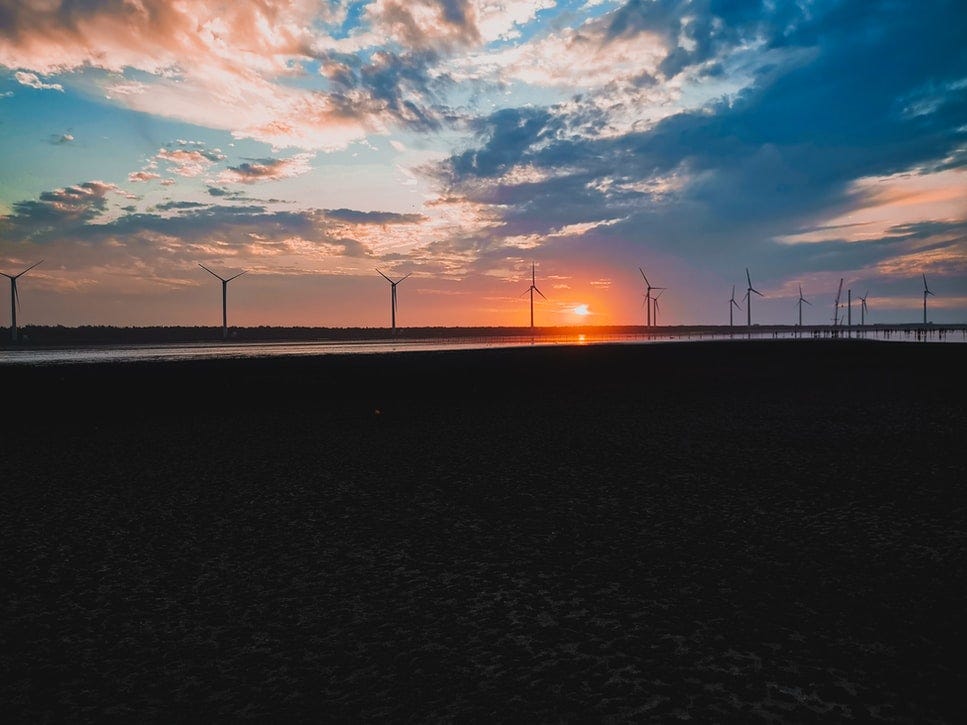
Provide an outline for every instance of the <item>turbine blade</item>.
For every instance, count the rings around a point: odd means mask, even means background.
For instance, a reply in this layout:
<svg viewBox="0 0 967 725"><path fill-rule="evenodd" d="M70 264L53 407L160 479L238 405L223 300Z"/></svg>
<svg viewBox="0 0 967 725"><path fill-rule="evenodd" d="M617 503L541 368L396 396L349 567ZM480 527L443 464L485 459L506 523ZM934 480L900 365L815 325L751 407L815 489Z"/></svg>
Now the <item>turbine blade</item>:
<svg viewBox="0 0 967 725"><path fill-rule="evenodd" d="M808 305L812 306L811 305L811 302L810 302L804 298L801 300Z"/></svg>
<svg viewBox="0 0 967 725"><path fill-rule="evenodd" d="M534 289L540 296L546 300L547 299L543 293L535 286Z"/></svg>
<svg viewBox="0 0 967 725"><path fill-rule="evenodd" d="M392 280L383 273L377 268L376 267L376 271L385 279L392 284L393 284Z"/></svg>
<svg viewBox="0 0 967 725"><path fill-rule="evenodd" d="M21 276L30 270L42 263L44 261L43 259L39 261L28 267L18 274L15 276L17 277Z"/></svg>
<svg viewBox="0 0 967 725"><path fill-rule="evenodd" d="M410 276L411 276L412 272L411 272L409 273L408 273L403 277L398 280L397 284L398 284Z"/></svg>
<svg viewBox="0 0 967 725"><path fill-rule="evenodd" d="M200 268L201 267L217 278L223 281L225 281L224 279L205 266L199 263Z"/></svg>
<svg viewBox="0 0 967 725"><path fill-rule="evenodd" d="M764 296L762 293L757 290L753 289L755 288L750 288L750 291L760 296Z"/></svg>
<svg viewBox="0 0 967 725"><path fill-rule="evenodd" d="M751 284L751 279L750 275L749 270L750 269L746 268L747 277L748 285L751 289L752 285Z"/></svg>
<svg viewBox="0 0 967 725"><path fill-rule="evenodd" d="M228 282L246 273L249 270L245 270L225 280L227 282Z"/></svg>
<svg viewBox="0 0 967 725"><path fill-rule="evenodd" d="M639 270L643 278L646 282L647 285L647 278L641 267L639 267Z"/></svg>

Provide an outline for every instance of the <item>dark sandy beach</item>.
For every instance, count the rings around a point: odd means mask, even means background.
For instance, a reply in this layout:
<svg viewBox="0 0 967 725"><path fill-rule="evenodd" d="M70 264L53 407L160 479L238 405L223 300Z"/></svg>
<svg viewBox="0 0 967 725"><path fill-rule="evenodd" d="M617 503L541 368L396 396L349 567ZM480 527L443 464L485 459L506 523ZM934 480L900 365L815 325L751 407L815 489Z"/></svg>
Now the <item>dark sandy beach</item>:
<svg viewBox="0 0 967 725"><path fill-rule="evenodd" d="M967 345L839 341L736 342L510 349L468 352L0 368L7 403L1 429L0 556L3 595L0 628L0 700L6 722L121 721L613 721L954 723L962 720L967 683L964 628L967 585Z"/></svg>

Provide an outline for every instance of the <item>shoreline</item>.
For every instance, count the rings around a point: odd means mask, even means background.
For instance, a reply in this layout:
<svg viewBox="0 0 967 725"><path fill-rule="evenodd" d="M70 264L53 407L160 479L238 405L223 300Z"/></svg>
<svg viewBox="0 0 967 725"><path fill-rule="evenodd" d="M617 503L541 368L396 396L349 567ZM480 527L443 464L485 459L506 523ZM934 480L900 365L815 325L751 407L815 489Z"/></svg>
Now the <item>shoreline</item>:
<svg viewBox="0 0 967 725"><path fill-rule="evenodd" d="M798 335L822 338L918 334L931 337L952 335L967 338L967 323L870 323L862 325L755 325L750 329L743 325L683 325L647 327L642 325L588 325L525 327L399 327L395 332L385 327L350 327L346 328L265 326L228 328L229 338L223 339L222 328L210 326L160 326L126 327L86 325L76 327L25 325L18 330L25 339L14 344L8 335L0 335L0 350L76 345L80 346L107 345L274 342L305 342L338 343L457 339L462 340L539 338L562 339L576 338L583 335L590 338L627 337L652 338L673 337Z"/></svg>

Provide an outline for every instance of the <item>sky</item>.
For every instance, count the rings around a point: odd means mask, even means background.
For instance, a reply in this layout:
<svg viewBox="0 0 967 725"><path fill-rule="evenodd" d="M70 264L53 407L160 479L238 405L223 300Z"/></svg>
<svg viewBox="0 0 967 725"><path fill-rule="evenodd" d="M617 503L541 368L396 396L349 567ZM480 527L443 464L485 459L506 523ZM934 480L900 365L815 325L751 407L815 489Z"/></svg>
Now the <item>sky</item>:
<svg viewBox="0 0 967 725"><path fill-rule="evenodd" d="M221 285L200 264L225 277L247 272L228 285L229 325L381 327L390 323L390 285L377 273L408 278L398 286L400 326L527 326L532 264L541 293L534 310L536 325L643 325L644 271L659 293L659 324L728 324L731 292L742 306L751 276L753 323L795 324L802 286L804 324L831 323L840 279L843 299L866 297L868 323L922 321L924 275L929 286L928 319L936 323L967 323L967 5L961 0L630 0L0 0L0 271L12 275L43 259L18 281L20 325L221 325ZM6 292L0 295L0 322L10 323Z"/></svg>

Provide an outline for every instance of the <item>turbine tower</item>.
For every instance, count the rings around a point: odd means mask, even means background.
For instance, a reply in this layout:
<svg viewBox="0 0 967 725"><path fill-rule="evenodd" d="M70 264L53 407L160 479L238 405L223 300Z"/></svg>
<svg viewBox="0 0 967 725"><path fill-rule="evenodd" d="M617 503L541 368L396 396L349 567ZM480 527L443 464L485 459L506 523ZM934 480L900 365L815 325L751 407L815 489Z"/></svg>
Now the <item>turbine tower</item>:
<svg viewBox="0 0 967 725"><path fill-rule="evenodd" d="M746 269L748 286L746 294L744 298L747 303L747 327L751 328L751 294L754 293L760 296L765 296L753 288L750 275L749 268Z"/></svg>
<svg viewBox="0 0 967 725"><path fill-rule="evenodd" d="M30 270L42 263L45 260L40 260L19 273L15 275L0 273L9 279L11 284L11 338L13 342L17 342L17 325L16 312L19 305L19 294L17 288L17 279Z"/></svg>
<svg viewBox="0 0 967 725"><path fill-rule="evenodd" d="M533 293L536 291L542 298L547 299L540 290L536 287L536 278L535 265L532 261L532 284L521 296L530 293L530 328L534 329L534 298Z"/></svg>
<svg viewBox="0 0 967 725"><path fill-rule="evenodd" d="M741 306L736 302L734 297L735 291L735 285L732 286L732 291L729 303L730 323L730 328L734 327L733 326L733 308L737 308L741 311Z"/></svg>
<svg viewBox="0 0 967 725"><path fill-rule="evenodd" d="M229 278L224 278L214 272L205 266L199 263L199 266L207 271L221 281L222 289L222 301L223 323L223 339L227 339L228 335L227 322L227 286L229 282L246 273L247 269Z"/></svg>
<svg viewBox="0 0 967 725"><path fill-rule="evenodd" d="M923 278L924 287L923 294L923 324L926 325L927 323L927 295L935 296L933 292L929 290L924 273Z"/></svg>
<svg viewBox="0 0 967 725"><path fill-rule="evenodd" d="M802 304L805 303L811 306L810 302L804 298L801 286L801 283L799 286L799 295L798 306L799 310L798 323L799 327L802 327Z"/></svg>
<svg viewBox="0 0 967 725"><path fill-rule="evenodd" d="M642 268L639 266L639 270L646 284L645 304L647 309L647 327L652 327L651 304L652 300L651 293L654 290L663 290L666 288L651 286L649 281Z"/></svg>
<svg viewBox="0 0 967 725"><path fill-rule="evenodd" d="M838 291L835 299L834 306L833 327L837 326L839 322L839 312L841 295L843 283L843 278L841 278L839 284Z"/></svg>
<svg viewBox="0 0 967 725"><path fill-rule="evenodd" d="M865 326L865 314L868 312L867 299L869 291L867 291L863 296L859 298L861 302L861 326Z"/></svg>
<svg viewBox="0 0 967 725"><path fill-rule="evenodd" d="M398 280L394 281L391 279L377 268L376 271L391 284L391 321L392 333L395 337L396 331L396 314L398 305L397 290L397 285L403 281L413 273L408 273Z"/></svg>
<svg viewBox="0 0 967 725"><path fill-rule="evenodd" d="M852 303L851 294L851 287L847 291L847 326L850 328L852 324L851 319L851 307Z"/></svg>

